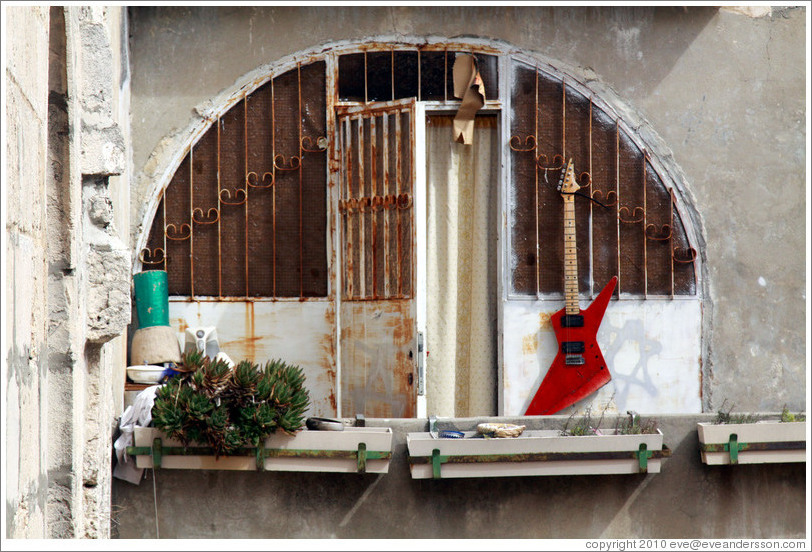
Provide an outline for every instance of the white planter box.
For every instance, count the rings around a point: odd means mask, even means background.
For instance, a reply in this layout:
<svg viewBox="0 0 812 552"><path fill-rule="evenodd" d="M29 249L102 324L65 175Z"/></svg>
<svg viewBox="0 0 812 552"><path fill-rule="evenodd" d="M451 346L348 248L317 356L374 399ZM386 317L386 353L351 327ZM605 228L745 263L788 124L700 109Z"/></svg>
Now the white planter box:
<svg viewBox="0 0 812 552"><path fill-rule="evenodd" d="M521 436L514 438L475 438L476 432L464 432L464 439L433 438L430 433L408 433L407 441L412 479L430 478L492 477L515 476L607 474L634 474L644 472L659 473L662 458L670 455L670 451L663 447L663 434L659 431L655 434L629 435L614 435L612 430L605 430L603 435L561 437L557 430L526 430ZM641 443L645 447L641 453Z"/></svg>
<svg viewBox="0 0 812 552"><path fill-rule="evenodd" d="M702 461L710 465L803 462L806 460L806 422L792 422L765 421L756 423L738 424L697 423L697 427ZM731 454L731 436L735 436L732 441L737 449Z"/></svg>
<svg viewBox="0 0 812 552"><path fill-rule="evenodd" d="M135 428L135 447L151 448L155 438L160 438L162 452L159 467L167 469L255 470L280 471L338 472L355 473L361 471L368 473L388 473L393 438L391 428L375 427L345 427L344 431L313 431L304 429L291 436L281 433L273 435L266 440L264 457L257 458L256 449L250 449L250 455L216 457L211 454L171 454L183 448L181 442L168 438L156 428ZM153 468L153 452L141 449L135 453L137 468ZM193 452L194 445L190 445L189 452Z"/></svg>

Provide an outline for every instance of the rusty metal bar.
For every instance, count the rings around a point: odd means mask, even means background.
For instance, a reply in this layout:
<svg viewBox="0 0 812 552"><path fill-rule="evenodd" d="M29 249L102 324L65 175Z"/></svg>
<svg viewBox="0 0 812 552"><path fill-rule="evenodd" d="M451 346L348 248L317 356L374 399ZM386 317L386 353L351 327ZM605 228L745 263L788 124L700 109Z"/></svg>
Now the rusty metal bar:
<svg viewBox="0 0 812 552"><path fill-rule="evenodd" d="M673 189L669 187L670 203L669 205L670 209L670 215L669 222L671 230L669 237L669 251L671 282L671 298L673 298L675 294L674 256L673 237L674 219L673 221L675 199Z"/></svg>
<svg viewBox="0 0 812 552"><path fill-rule="evenodd" d="M195 295L194 290L194 213L193 209L194 201L193 185L194 181L194 166L193 155L194 145L191 145L189 151L189 166L190 178L189 182L190 204L190 223L189 221L190 235L190 294L193 299Z"/></svg>
<svg viewBox="0 0 812 552"><path fill-rule="evenodd" d="M277 298L276 286L277 282L276 273L276 259L277 255L276 246L276 188L275 184L272 188L272 268L272 296ZM274 77L270 79L271 100L271 134L272 156L273 161L271 170L272 174L272 181L276 183L276 161L275 138L275 102Z"/></svg>
<svg viewBox="0 0 812 552"><path fill-rule="evenodd" d="M620 220L619 210L620 208L619 182L620 162L619 137L619 119L616 119L615 124L616 128L615 143L616 148L615 165L615 177L615 189L618 211L616 219L617 249L617 291L618 297L620 297L622 280L621 277L621 259Z"/></svg>
<svg viewBox="0 0 812 552"><path fill-rule="evenodd" d="M250 296L249 289L249 253L248 242L249 214L248 210L249 206L248 195L249 185L246 177L245 186L245 199L244 218L245 222L244 235L244 241L245 263L244 269L245 277L245 297ZM244 159L244 174L248 174L248 106L247 95L243 91L243 102L244 106L243 115L244 119L243 121Z"/></svg>
<svg viewBox="0 0 812 552"><path fill-rule="evenodd" d="M402 172L402 112L396 112L395 131L396 134L395 139L396 143L395 147L396 153L396 198L400 198L401 194ZM400 212L395 210L396 220L397 244L397 261L396 265L397 271L397 296L402 298L402 238L401 217ZM420 54L418 49L418 83L419 81Z"/></svg>
<svg viewBox="0 0 812 552"><path fill-rule="evenodd" d="M436 462L454 464L485 463L508 462L506 463L528 462L567 461L602 460L639 460L640 449L635 450L613 451L567 452L483 454L457 455L448 455L434 454L430 456L409 456L409 464L423 464ZM667 458L671 456L671 450L664 444L661 450L646 451L647 457L657 459Z"/></svg>
<svg viewBox="0 0 812 552"><path fill-rule="evenodd" d="M417 74L418 79L417 88L417 100L422 101L422 57L422 52L420 48L417 49L418 59L417 68L418 76Z"/></svg>
<svg viewBox="0 0 812 552"><path fill-rule="evenodd" d="M363 53L364 55L364 103L368 103L368 77L367 56L367 52L365 49Z"/></svg>
<svg viewBox="0 0 812 552"><path fill-rule="evenodd" d="M347 298L351 298L354 292L353 238L353 217L349 215L351 214L348 206L345 211L347 231L345 237L345 272L346 292ZM348 116L344 121L346 141L345 145L346 165L346 180L347 184L345 200L345 204L348 205L348 201L353 199L353 188L352 184L353 176L352 149L352 120Z"/></svg>
<svg viewBox="0 0 812 552"><path fill-rule="evenodd" d="M643 148L642 165L643 170L642 175L643 201L643 226L644 232L647 226L647 183L646 179L647 173L647 151ZM644 234L643 245L643 261L644 283L644 298L648 298L648 284L647 249L647 240Z"/></svg>
<svg viewBox="0 0 812 552"><path fill-rule="evenodd" d="M217 128L216 138L217 140L217 150L216 155L217 169L216 173L217 189L217 196L218 212L221 212L222 207L220 193L221 195L220 166L221 129L221 123L219 115L216 122ZM218 218L217 229L218 250L217 261L218 285L218 296L222 298L222 252L221 248L222 230L222 225L220 220Z"/></svg>
<svg viewBox="0 0 812 552"><path fill-rule="evenodd" d="M535 239L536 257L535 262L536 284L536 294L537 298L541 294L540 277L541 256L540 235L540 222L539 211L540 207L539 200L539 167L537 162L534 162L535 198ZM535 76L535 92L534 115L534 159L538 159L539 155L538 135L539 131L538 123L539 93L539 76L538 65L536 65Z"/></svg>
<svg viewBox="0 0 812 552"><path fill-rule="evenodd" d="M300 272L299 276L300 284L300 289L299 298L304 296L303 284L304 280L303 238L303 214L302 210L303 202L303 170L301 167L304 157L302 149L303 145L302 116L302 102L301 79L301 63L297 62L298 109L298 136L300 167L298 172L299 176L299 242Z"/></svg>
<svg viewBox="0 0 812 552"><path fill-rule="evenodd" d="M376 115L369 116L370 124L370 196L371 200L369 206L370 212L372 267L372 297L377 299L377 212L376 203L374 200L377 194L377 119Z"/></svg>
<svg viewBox="0 0 812 552"><path fill-rule="evenodd" d="M164 259L164 270L168 272L167 246L166 225L166 210L167 206L166 195L166 187L162 193L161 203L162 205L162 211L163 223L162 227L164 230L162 239L163 243Z"/></svg>
<svg viewBox="0 0 812 552"><path fill-rule="evenodd" d="M358 165L359 199L358 206L360 215L359 218L359 241L358 245L359 257L359 297L367 297L366 287L366 227L365 212L362 200L366 193L366 168L364 164L364 160L366 144L364 133L364 118L359 115L358 122Z"/></svg>
<svg viewBox="0 0 812 552"><path fill-rule="evenodd" d="M382 168L383 182L382 195L384 199L382 212L383 216L383 241L384 245L383 250L384 262L384 296L390 297L390 243L389 228L390 208L389 183L390 179L389 168L389 114L385 112L382 116L383 130L383 141Z"/></svg>
<svg viewBox="0 0 812 552"><path fill-rule="evenodd" d="M566 85L562 76L561 82L562 88L562 156L565 160L567 156L566 151Z"/></svg>
<svg viewBox="0 0 812 552"><path fill-rule="evenodd" d="M589 268L589 293L590 297L594 297L594 266L595 262L594 255L593 224L593 202L589 200L588 223L589 229L588 233L589 237L589 253L590 257ZM588 170L590 177L590 185L589 196L592 197L592 191L591 180L593 172L592 166L593 132L592 126L593 112L593 103L592 96L589 97L589 114L588 137Z"/></svg>

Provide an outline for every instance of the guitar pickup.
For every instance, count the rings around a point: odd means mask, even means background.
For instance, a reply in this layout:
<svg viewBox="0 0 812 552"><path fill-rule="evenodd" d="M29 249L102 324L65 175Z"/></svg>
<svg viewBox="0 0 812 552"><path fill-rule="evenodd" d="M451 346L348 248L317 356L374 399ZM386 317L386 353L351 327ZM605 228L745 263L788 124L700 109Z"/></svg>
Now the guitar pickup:
<svg viewBox="0 0 812 552"><path fill-rule="evenodd" d="M565 354L571 354L584 353L585 349L585 345L583 341L577 341L573 342L561 342L561 352Z"/></svg>
<svg viewBox="0 0 812 552"><path fill-rule="evenodd" d="M565 357L565 365L570 366L576 366L585 364L585 360L582 355L574 354L567 354Z"/></svg>
<svg viewBox="0 0 812 552"><path fill-rule="evenodd" d="M563 315L561 319L561 323L562 327L584 327L584 319L583 315Z"/></svg>

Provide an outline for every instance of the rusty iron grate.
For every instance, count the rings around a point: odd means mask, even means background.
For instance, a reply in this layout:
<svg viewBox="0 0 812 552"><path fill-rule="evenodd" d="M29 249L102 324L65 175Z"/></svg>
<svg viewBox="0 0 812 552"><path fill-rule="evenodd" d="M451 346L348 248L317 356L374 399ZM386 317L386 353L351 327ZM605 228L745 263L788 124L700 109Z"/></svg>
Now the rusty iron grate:
<svg viewBox="0 0 812 552"><path fill-rule="evenodd" d="M578 245L579 293L594 295L593 283L600 287L617 274L618 282L615 294L634 297L692 295L696 294L695 251L690 244L676 206L673 189L667 187L652 166L648 154L636 146L620 125L575 88L536 67L514 60L514 85L511 92L510 148L512 167L510 188L512 225L510 283L514 295L563 294L563 213L561 197L555 187L565 159L574 159L582 192L604 206L585 198L576 200L576 238Z"/></svg>
<svg viewBox="0 0 812 552"><path fill-rule="evenodd" d="M169 274L169 294L194 297L241 298L272 297L325 297L328 293L327 249L327 164L325 63L321 61L297 67L276 77L241 100L217 120L190 149L164 192L151 228L146 249L141 252L140 259L146 268L164 268Z"/></svg>
<svg viewBox="0 0 812 552"><path fill-rule="evenodd" d="M412 295L413 281L413 164L412 153L414 145L413 114L414 100L380 105L376 108L364 107L340 112L338 120L341 166L340 197L338 207L341 218L342 244L342 297L346 300L366 300L408 298Z"/></svg>

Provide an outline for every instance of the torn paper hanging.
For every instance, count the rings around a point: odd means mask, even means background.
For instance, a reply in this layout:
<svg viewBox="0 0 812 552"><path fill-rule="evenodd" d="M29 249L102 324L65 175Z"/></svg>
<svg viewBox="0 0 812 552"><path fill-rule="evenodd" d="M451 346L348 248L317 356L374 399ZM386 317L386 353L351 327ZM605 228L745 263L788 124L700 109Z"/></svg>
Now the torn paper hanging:
<svg viewBox="0 0 812 552"><path fill-rule="evenodd" d="M475 56L468 54L456 54L453 68L453 74L454 96L463 100L453 122L454 141L468 145L472 144L475 114L485 104L485 94L484 85L476 64Z"/></svg>

